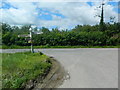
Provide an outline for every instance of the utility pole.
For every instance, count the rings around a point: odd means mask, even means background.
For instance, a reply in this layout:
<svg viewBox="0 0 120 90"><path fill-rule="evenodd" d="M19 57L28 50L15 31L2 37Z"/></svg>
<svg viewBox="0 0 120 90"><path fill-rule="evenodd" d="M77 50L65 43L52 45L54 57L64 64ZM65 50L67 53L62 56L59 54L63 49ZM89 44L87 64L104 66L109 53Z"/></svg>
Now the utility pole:
<svg viewBox="0 0 120 90"><path fill-rule="evenodd" d="M103 14L104 14L103 10L103 6L104 4L102 2L102 10L101 15L100 24L104 25L103 24L104 22L104 18Z"/></svg>
<svg viewBox="0 0 120 90"><path fill-rule="evenodd" d="M31 53L34 53L33 45L32 34L32 28L30 28L29 31L30 31L30 35L31 45Z"/></svg>
<svg viewBox="0 0 120 90"><path fill-rule="evenodd" d="M100 19L100 30L103 31L105 30L104 17L104 7L103 6L105 5L102 1L102 9Z"/></svg>

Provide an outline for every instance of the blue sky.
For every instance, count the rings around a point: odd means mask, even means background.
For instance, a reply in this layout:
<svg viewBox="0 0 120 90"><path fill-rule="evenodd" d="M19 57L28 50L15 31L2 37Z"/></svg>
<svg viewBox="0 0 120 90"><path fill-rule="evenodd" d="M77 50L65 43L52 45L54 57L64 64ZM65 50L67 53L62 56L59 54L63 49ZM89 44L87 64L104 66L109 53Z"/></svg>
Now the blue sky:
<svg viewBox="0 0 120 90"><path fill-rule="evenodd" d="M18 8L12 5L8 2L2 2L2 4L0 8L5 9L10 9L11 8L18 9Z"/></svg>
<svg viewBox="0 0 120 90"><path fill-rule="evenodd" d="M89 4L91 6L95 5L94 4L94 2L87 2L87 4Z"/></svg>
<svg viewBox="0 0 120 90"><path fill-rule="evenodd" d="M58 16L62 18L65 18L65 16L59 13L52 12L48 10L45 10L41 8L37 8L38 12L40 12L40 15L38 17L39 19L46 20L52 20L52 15L54 15Z"/></svg>
<svg viewBox="0 0 120 90"><path fill-rule="evenodd" d="M49 3L43 2L3 2L1 7L0 8L2 10L2 14L3 18L0 18L2 21L8 23L12 25L17 25L32 24L41 27L53 28L58 27L62 29L71 28L75 26L75 25L82 24L89 24L93 25L94 24L98 24L99 22L99 18L94 16L96 15L94 14L99 14L101 13L100 10L95 10L97 6L99 6L101 2L98 3L94 2L80 2L76 3L68 2L70 3L63 2L59 3L53 2ZM115 20L117 22L118 17L117 17L120 12L120 10L118 10L118 3L116 2L106 2L106 5L104 6L105 10L105 21L108 22L109 22L109 18L110 16L114 16L116 17Z"/></svg>
<svg viewBox="0 0 120 90"><path fill-rule="evenodd" d="M118 13L120 13L120 8L116 7L118 6L118 2L108 2L108 4L114 6L115 8L113 10Z"/></svg>

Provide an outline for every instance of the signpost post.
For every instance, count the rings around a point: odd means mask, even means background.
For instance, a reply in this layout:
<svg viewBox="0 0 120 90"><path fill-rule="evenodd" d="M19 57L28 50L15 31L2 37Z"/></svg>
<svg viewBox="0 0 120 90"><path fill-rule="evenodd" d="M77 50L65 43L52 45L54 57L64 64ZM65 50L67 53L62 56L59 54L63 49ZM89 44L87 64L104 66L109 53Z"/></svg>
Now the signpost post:
<svg viewBox="0 0 120 90"><path fill-rule="evenodd" d="M31 53L34 53L33 45L32 34L32 28L30 28L29 31L30 31L30 35L31 47Z"/></svg>

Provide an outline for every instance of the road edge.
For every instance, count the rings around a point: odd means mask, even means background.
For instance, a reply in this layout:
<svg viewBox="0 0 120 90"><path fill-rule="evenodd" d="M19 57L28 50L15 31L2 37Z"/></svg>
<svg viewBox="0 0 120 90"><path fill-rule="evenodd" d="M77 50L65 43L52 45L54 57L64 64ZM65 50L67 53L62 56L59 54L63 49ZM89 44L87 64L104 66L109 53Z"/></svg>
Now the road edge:
<svg viewBox="0 0 120 90"><path fill-rule="evenodd" d="M23 89L26 90L34 90L38 89L53 88L58 88L61 84L62 86L62 84L64 81L67 74L65 70L60 63L61 62L58 62L55 58L51 57L49 57L48 60L45 61L52 64L51 68L48 68L43 76L39 76L35 79L34 80L30 80L24 85Z"/></svg>

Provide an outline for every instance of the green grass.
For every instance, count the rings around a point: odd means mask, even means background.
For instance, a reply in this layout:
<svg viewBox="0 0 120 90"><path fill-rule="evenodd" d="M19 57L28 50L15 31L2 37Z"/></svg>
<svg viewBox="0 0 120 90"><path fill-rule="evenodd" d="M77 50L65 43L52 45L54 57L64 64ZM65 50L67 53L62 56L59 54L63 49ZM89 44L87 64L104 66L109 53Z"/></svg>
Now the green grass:
<svg viewBox="0 0 120 90"><path fill-rule="evenodd" d="M2 78L2 54L0 54L0 90L1 90L2 86L2 80L1 82Z"/></svg>
<svg viewBox="0 0 120 90"><path fill-rule="evenodd" d="M22 84L27 82L28 80L32 80L38 77L39 76L44 74L46 69L51 67L51 64L46 62L45 60L48 58L46 55L40 55L39 53L35 53L26 52L22 53L3 53L2 56L2 88L21 88Z"/></svg>
<svg viewBox="0 0 120 90"><path fill-rule="evenodd" d="M0 48L2 48L2 45L0 45Z"/></svg>
<svg viewBox="0 0 120 90"><path fill-rule="evenodd" d="M47 46L43 45L45 46L34 46L35 49L42 48L120 48L120 45L116 46L49 46L45 45ZM5 49L30 49L32 47L28 46L16 46L14 45L10 46L6 46L4 45L1 47L0 48Z"/></svg>

